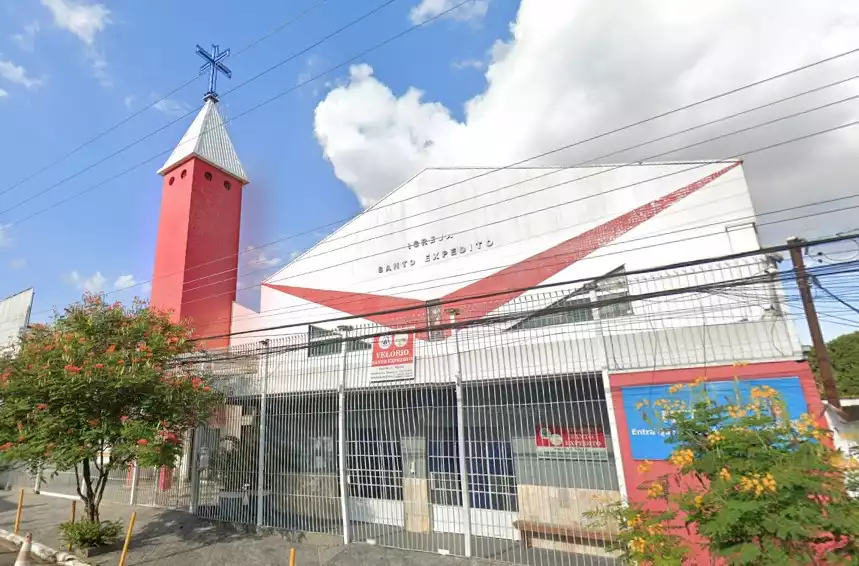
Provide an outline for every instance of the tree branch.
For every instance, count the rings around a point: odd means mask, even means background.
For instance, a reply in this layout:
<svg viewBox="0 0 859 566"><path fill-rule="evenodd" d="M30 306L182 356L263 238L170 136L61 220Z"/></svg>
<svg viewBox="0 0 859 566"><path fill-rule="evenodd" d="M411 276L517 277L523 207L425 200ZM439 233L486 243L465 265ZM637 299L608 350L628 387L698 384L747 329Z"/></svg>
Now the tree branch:
<svg viewBox="0 0 859 566"><path fill-rule="evenodd" d="M86 499L85 498L81 490L81 483L80 476L78 472L78 468L77 464L75 464L74 469L76 481L76 490L78 494L82 501Z"/></svg>

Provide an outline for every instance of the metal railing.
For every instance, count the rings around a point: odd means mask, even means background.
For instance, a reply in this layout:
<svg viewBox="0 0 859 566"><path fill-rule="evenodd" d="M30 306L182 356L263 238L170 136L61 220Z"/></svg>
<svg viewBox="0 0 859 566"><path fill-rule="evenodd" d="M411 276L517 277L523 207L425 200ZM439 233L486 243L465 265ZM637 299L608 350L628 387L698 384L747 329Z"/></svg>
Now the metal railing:
<svg viewBox="0 0 859 566"><path fill-rule="evenodd" d="M612 439L618 437L606 385L611 372L791 359L803 356L781 287L767 259L755 257L686 269L629 276L617 273L578 285L526 293L479 320L457 315L475 311L470 304L442 305L444 317L438 320L436 304L424 327L404 327L308 325L306 332L209 353L200 361L228 394L227 402L207 426L197 430L193 453L191 508L198 515L218 520L335 535L347 543L361 541L400 548L487 558L515 564L591 564L612 562L613 528L592 524L587 513L610 501L620 501L626 488ZM556 529L531 536L534 525Z"/></svg>

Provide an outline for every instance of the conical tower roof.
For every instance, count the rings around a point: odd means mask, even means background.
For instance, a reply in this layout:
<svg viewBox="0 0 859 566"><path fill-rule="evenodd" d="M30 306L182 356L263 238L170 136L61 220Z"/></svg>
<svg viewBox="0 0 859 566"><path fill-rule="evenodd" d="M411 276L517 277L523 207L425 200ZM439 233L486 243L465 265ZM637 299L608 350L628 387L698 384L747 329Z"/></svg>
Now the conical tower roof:
<svg viewBox="0 0 859 566"><path fill-rule="evenodd" d="M246 184L248 180L242 165L234 148L226 128L215 97L207 97L204 105L180 141L158 173L162 175L188 159L192 157L197 157L220 169Z"/></svg>

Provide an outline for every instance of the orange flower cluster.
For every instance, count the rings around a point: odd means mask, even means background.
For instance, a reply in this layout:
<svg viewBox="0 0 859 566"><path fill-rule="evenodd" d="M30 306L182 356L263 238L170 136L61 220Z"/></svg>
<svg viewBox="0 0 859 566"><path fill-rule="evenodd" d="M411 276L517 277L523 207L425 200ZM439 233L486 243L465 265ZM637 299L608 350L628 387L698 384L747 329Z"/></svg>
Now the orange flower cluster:
<svg viewBox="0 0 859 566"><path fill-rule="evenodd" d="M673 452L669 459L672 464L680 468L685 468L691 466L694 462L694 453L688 449L684 449Z"/></svg>
<svg viewBox="0 0 859 566"><path fill-rule="evenodd" d="M660 483L653 483L648 489L648 498L654 499L661 497L664 493L664 486Z"/></svg>
<svg viewBox="0 0 859 566"><path fill-rule="evenodd" d="M772 474L768 473L763 475L759 474L754 474L751 476L743 476L737 485L737 489L744 492L754 492L755 496L759 497L765 492L773 492L777 491L777 484Z"/></svg>

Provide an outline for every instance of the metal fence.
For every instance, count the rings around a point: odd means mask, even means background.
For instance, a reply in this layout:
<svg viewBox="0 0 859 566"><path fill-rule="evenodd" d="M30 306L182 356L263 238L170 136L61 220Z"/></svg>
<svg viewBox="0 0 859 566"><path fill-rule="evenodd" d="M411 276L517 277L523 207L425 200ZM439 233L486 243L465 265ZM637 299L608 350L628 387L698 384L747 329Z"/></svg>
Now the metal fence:
<svg viewBox="0 0 859 566"><path fill-rule="evenodd" d="M187 438L185 455L174 469L128 469L112 473L104 501L187 509L207 519L333 535L343 540L533 565L611 564L614 560L606 546L614 540L614 527L595 523L588 513L610 501L620 501L625 490L622 470L612 438L618 438L608 387L610 375L620 372L801 358L802 354L780 277L770 257L755 257L681 269L634 274L617 270L595 280L527 292L496 307L497 297L474 298L447 305L429 304L419 326L413 315L386 326L344 326L340 323L306 325L303 332L202 354L196 362L228 396L209 423ZM74 472L46 473L41 492L72 498L76 493ZM34 482L24 472L7 472L6 485ZM479 318L468 314L482 311L480 300L493 304L492 315Z"/></svg>
<svg viewBox="0 0 859 566"><path fill-rule="evenodd" d="M208 426L197 430L192 457L190 508L200 516L225 521L336 535L346 541L536 565L602 564L614 561L606 547L616 535L613 526L595 523L588 513L607 502L622 500L623 474L611 438L618 438L607 383L612 372L799 358L802 354L779 279L768 258L756 257L691 268L629 276L621 272L581 284L526 293L479 320L467 316L481 298L450 305L427 305L425 325L403 327L308 325L305 331L210 354L201 362L229 397Z"/></svg>

